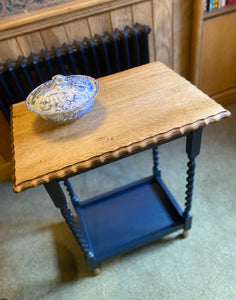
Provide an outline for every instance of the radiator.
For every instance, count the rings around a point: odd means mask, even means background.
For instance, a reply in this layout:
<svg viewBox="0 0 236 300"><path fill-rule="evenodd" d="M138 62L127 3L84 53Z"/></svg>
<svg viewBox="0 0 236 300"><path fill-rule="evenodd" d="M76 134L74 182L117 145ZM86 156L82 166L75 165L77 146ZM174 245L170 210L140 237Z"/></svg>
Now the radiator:
<svg viewBox="0 0 236 300"><path fill-rule="evenodd" d="M10 106L15 103L25 100L28 94L36 87L42 83L49 80L56 74L70 75L73 74L83 74L91 76L95 78L101 77L144 64L149 62L148 35L152 29L145 25L136 24L133 28L126 26L123 31L117 29L113 32L108 32L101 36L96 34L93 39L85 38L82 42L74 41L72 45L64 44L59 48L53 48L49 51L43 50L38 54L31 53L28 58L21 56L16 60L9 60L5 63L0 65L0 108L8 121L10 120Z"/></svg>

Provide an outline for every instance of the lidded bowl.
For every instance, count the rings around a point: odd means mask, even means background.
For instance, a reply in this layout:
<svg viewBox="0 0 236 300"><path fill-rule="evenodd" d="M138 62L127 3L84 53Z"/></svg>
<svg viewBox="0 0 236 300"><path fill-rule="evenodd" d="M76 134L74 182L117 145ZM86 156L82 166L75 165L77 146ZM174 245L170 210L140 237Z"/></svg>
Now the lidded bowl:
<svg viewBox="0 0 236 300"><path fill-rule="evenodd" d="M64 123L76 120L88 112L93 106L95 96L96 96L99 90L99 83L94 78L83 75L71 75L67 76L59 75L55 75L52 79L40 85L31 92L26 99L26 105L28 109L38 114L43 118L49 121L60 123Z"/></svg>

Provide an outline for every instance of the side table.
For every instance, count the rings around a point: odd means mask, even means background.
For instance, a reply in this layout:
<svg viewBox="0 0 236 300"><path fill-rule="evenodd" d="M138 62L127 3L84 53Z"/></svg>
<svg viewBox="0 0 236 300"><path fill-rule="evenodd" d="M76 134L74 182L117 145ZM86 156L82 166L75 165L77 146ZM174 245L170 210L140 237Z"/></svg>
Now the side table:
<svg viewBox="0 0 236 300"><path fill-rule="evenodd" d="M28 110L24 102L13 105L12 112L12 140L14 152L15 171L13 191L18 192L43 184L55 205L61 212L83 252L90 268L98 273L100 263L111 258L151 242L178 230L183 230L185 236L191 227L192 218L191 207L194 180L195 160L200 151L202 127L231 115L228 111L200 91L193 85L160 62L155 62L108 76L99 79L100 91L91 111L79 120L66 124L55 124L44 120ZM69 180L70 177L147 149L153 148L153 176L143 179L110 192L83 202L79 201L73 190ZM165 143L186 135L186 151L188 158L185 206L182 210L161 179L161 173L158 161L158 145ZM66 197L60 185L60 180L64 182L79 220L79 226L75 221L70 210L67 205Z"/></svg>

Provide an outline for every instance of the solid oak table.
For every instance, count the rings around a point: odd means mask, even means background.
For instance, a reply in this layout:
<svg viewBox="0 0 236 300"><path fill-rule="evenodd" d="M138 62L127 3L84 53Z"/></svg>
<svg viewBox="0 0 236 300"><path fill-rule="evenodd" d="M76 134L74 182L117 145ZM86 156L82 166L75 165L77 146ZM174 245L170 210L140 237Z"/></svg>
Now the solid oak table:
<svg viewBox="0 0 236 300"><path fill-rule="evenodd" d="M100 86L100 91L90 112L77 121L65 124L57 124L46 121L26 108L25 101L12 106L12 138L14 150L15 174L13 191L18 192L43 184L48 192L56 207L60 208L62 214L84 253L89 266L93 270L98 273L101 262L151 242L171 233L181 229L186 233L190 229L192 217L191 208L195 163L195 157L199 154L201 139L202 127L230 115L225 109L200 91L189 82L161 63L155 62L98 79ZM153 176L143 179L100 196L80 203L73 190L68 178L83 172L147 149L153 147ZM158 162L158 145L186 135L186 150L188 157L188 163L186 193L184 210L182 210L165 185L161 178L160 168ZM66 197L60 185L63 180L79 219L79 226L75 221L67 204Z"/></svg>

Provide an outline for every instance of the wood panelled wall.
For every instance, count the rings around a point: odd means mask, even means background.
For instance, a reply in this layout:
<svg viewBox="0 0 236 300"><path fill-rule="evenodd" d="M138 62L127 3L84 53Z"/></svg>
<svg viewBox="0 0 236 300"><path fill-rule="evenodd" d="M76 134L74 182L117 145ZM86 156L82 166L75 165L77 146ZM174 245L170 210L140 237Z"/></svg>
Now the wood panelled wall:
<svg viewBox="0 0 236 300"><path fill-rule="evenodd" d="M127 25L132 26L137 22L149 25L152 29L150 36L150 57L151 61L160 60L187 78L189 74L189 61L191 30L192 1L178 0L148 0L144 1L140 0L112 0L81 0L67 3L50 8L44 9L18 17L14 17L0 21L0 62L4 63L8 58L17 59L19 55L29 56L31 52L39 53L41 49L49 49L54 46L59 47L64 43L71 43L75 40L82 40L85 36L92 37L96 34L103 34L116 28L122 29Z"/></svg>
<svg viewBox="0 0 236 300"><path fill-rule="evenodd" d="M26 14L24 16L14 17L0 21L0 63L5 63L7 59L17 59L19 55L29 56L31 52L38 53L43 49L50 50L52 46L59 47L64 43L71 43L75 40L81 41L85 36L92 38L96 33L101 35L116 28L122 29L127 25L133 26L136 22L149 25L152 30L149 36L150 56L150 61L159 60L187 78L189 77L192 12L192 1L180 0L79 0ZM9 161L9 133L0 136L0 157L5 158L5 162ZM3 165L0 160L0 172L4 178L4 170L8 164ZM9 173L5 172L5 178L9 179ZM3 116L0 113L0 120Z"/></svg>
<svg viewBox="0 0 236 300"><path fill-rule="evenodd" d="M193 9L192 34L190 71L189 80L201 90L216 101L224 106L235 103L236 97L236 13L236 3L232 5L228 5L219 9L209 12L203 13L203 4L202 0L196 0L193 4Z"/></svg>

